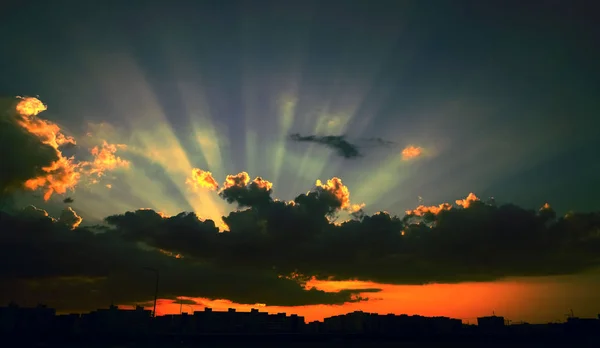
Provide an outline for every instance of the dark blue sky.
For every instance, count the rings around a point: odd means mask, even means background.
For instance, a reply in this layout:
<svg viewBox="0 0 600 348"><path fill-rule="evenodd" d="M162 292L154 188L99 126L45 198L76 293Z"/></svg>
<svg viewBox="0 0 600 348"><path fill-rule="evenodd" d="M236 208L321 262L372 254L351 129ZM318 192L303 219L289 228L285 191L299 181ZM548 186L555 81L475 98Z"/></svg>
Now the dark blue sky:
<svg viewBox="0 0 600 348"><path fill-rule="evenodd" d="M110 191L78 187L75 205L92 219L146 205L176 214L177 210L222 211L223 202L216 197L191 197L183 182L186 171L193 167L211 170L220 183L226 174L242 171L274 181L274 196L289 199L310 189L315 180L339 176L350 189L354 203L367 203L367 211L386 210L398 214L417 205L419 195L429 205L465 197L470 192L535 209L548 200L558 211L599 209L600 139L596 134L600 122L598 26L593 24L594 1L168 1L30 1L18 6L15 1L0 10L1 51L0 62L0 96L37 95L50 107L43 117L53 120L78 139L90 132L99 139L128 144L132 150L121 155L133 163L130 173L115 173ZM284 136L292 131L304 134L347 134L350 142L378 136L398 143L398 148L365 148L365 157L347 160L320 146L288 142ZM426 148L428 155L409 163L401 161L398 154L406 144Z"/></svg>

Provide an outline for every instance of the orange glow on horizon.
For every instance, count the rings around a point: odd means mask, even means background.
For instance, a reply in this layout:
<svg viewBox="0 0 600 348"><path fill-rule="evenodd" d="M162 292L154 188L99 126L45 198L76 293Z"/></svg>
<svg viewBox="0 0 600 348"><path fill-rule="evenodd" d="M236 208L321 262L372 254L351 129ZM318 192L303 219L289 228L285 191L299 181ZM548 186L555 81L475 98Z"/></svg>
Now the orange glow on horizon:
<svg viewBox="0 0 600 348"><path fill-rule="evenodd" d="M183 311L201 311L208 307L216 311L226 311L229 307L241 311L249 311L253 308L258 308L262 311L274 314L282 312L303 316L306 322L321 321L327 317L357 311L385 314L389 313L430 316L445 316L460 319L467 323L474 323L478 316L491 315L493 311L510 319L529 320L535 322L554 321L546 316L551 315L547 310L539 314L529 304L539 297L540 292L549 291L547 282L509 281L473 283L413 285L391 285L357 281L321 281L311 280L306 283L306 288L315 287L323 291L336 292L346 289L381 289L381 292L366 292L358 294L369 299L368 301L348 303L338 305L272 306L261 304L239 304L225 299L185 298L195 301L195 305L184 305ZM157 315L178 314L180 309L179 303L173 300L161 299L157 305ZM557 296L559 291L550 289ZM557 312L562 313L560 308Z"/></svg>

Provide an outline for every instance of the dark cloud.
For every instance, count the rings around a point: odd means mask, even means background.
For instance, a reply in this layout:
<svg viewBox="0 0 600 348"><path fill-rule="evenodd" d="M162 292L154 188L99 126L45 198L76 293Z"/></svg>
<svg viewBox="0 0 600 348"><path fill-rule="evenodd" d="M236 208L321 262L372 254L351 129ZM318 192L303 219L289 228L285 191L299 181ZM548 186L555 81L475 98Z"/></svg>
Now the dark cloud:
<svg viewBox="0 0 600 348"><path fill-rule="evenodd" d="M153 296L153 275L143 270L145 266L160 270L160 298L193 297L226 298L241 303L265 303L275 305L296 305L326 303L341 303L352 300L354 292L333 293L303 289L296 281L279 277L273 269L242 269L225 266L219 262L227 254L232 255L231 251L221 248L216 252L211 250L212 246L219 245L219 236L212 222L199 220L192 214L183 213L167 219L152 210L141 210L107 218L119 228L100 231L81 227L71 230L69 226L48 216L45 211L31 206L14 216L0 211L0 281L4 284L0 292L0 301L5 303L12 300L22 303L45 302L62 310L82 310L106 306L111 302L123 304L150 301ZM203 260L213 260L205 263L199 258L176 258L163 250L157 250L154 246L169 247L190 254L204 248L207 256ZM186 243L190 244L190 248L181 247ZM136 227L130 223L143 223Z"/></svg>
<svg viewBox="0 0 600 348"><path fill-rule="evenodd" d="M289 135L289 139L296 142L310 142L320 144L328 147L334 150L341 156L348 159L355 158L363 156L358 149L358 146L347 141L343 135L336 136L332 135L326 136L320 136L314 135L302 136L297 133Z"/></svg>
<svg viewBox="0 0 600 348"><path fill-rule="evenodd" d="M257 176L251 183L248 173L242 172L235 175L228 175L223 188L218 194L229 203L237 203L239 207L247 207L264 205L268 205L272 200L271 196L272 190L272 183Z"/></svg>
<svg viewBox="0 0 600 348"><path fill-rule="evenodd" d="M45 173L42 168L47 167L54 161L58 160L57 151L51 146L43 143L40 138L29 132L24 128L18 124L19 117L16 111L16 107L20 100L15 98L2 98L0 101L0 147L3 149L0 153L0 163L2 163L0 170L0 197L6 195L16 189L22 188L25 181L32 178L37 177Z"/></svg>
<svg viewBox="0 0 600 348"><path fill-rule="evenodd" d="M65 197L67 198L63 199L63 203L68 204L73 203L74 201L74 199L70 197Z"/></svg>
<svg viewBox="0 0 600 348"><path fill-rule="evenodd" d="M389 147L394 145L398 145L396 142L383 139L384 138L377 137L373 137L371 138L367 138L361 139L362 141L370 144L373 146L380 146Z"/></svg>
<svg viewBox="0 0 600 348"><path fill-rule="evenodd" d="M173 300L172 303L187 305L194 305L199 304L195 301L190 299L175 299L177 300Z"/></svg>
<svg viewBox="0 0 600 348"><path fill-rule="evenodd" d="M510 205L497 206L482 202L473 194L454 203L415 209L402 218L384 212L368 215L361 210L353 215L353 220L335 224L330 222L342 209L343 196L318 184L312 191L298 196L291 203L271 199L251 202L246 197L229 201L243 201L248 209L233 212L222 218L229 227L228 233L218 233L211 221L200 222L194 215L181 215L166 219L156 215L151 219L132 213L130 222L115 223L114 219L107 218L117 230L126 231L124 235L140 235L137 239L162 249L168 249L185 256L234 268L242 268L249 271L274 269L280 274L298 273L323 279L357 279L406 284L492 280L510 276L537 276L575 273L600 264L596 255L600 250L600 214L573 214L559 219L549 205L537 212ZM155 238L156 234L170 236L163 239ZM175 228L173 218L182 224ZM159 233L147 226L159 228ZM238 189L250 188L239 184ZM185 217L191 220L183 224Z"/></svg>
<svg viewBox="0 0 600 348"><path fill-rule="evenodd" d="M311 142L326 146L336 151L339 156L350 159L364 156L363 155L358 148L364 147L390 147L398 144L397 143L378 137L359 139L364 144L360 146L356 144L349 142L344 135L331 135L323 136L311 135L303 136L297 133L289 135L289 139L296 142Z"/></svg>
<svg viewBox="0 0 600 348"><path fill-rule="evenodd" d="M61 213L60 217L58 218L58 222L63 224L66 226L70 229L74 229L78 227L81 223L83 219L70 207L66 207Z"/></svg>
<svg viewBox="0 0 600 348"><path fill-rule="evenodd" d="M572 214L559 218L548 204L538 211L524 209L514 205L500 205L484 203L472 194L451 204L417 208L400 217L383 212L369 215L360 209L351 220L340 223L330 222L349 205L349 191L336 177L287 202L272 199L270 182L259 178L251 182L246 172L228 177L220 194L223 198L244 208L222 217L230 231L220 233L212 220L201 220L193 213L182 213L169 217L147 208L105 218L110 228L101 230L79 227L72 230L64 221L51 219L45 211L31 206L14 216L3 213L0 220L0 278L9 286L1 290L0 301L33 299L59 305L63 308L87 308L105 304L145 302L152 299L153 276L142 269L149 266L161 271L160 298L174 299L178 296L224 298L243 303L266 303L272 305L299 305L364 300L357 294L378 291L350 290L332 293L305 289L307 279L354 279L399 284L496 280L504 277L573 274L600 265L600 213Z"/></svg>

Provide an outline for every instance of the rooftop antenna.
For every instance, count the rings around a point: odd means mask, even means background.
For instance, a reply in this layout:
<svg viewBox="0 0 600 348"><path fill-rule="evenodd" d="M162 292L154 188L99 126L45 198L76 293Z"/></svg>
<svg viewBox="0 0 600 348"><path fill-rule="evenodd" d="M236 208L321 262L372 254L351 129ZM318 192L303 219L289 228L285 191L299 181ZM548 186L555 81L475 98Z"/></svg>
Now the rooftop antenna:
<svg viewBox="0 0 600 348"><path fill-rule="evenodd" d="M568 319L571 318L575 318L574 313L572 309L570 309L568 314L565 314L565 315Z"/></svg>

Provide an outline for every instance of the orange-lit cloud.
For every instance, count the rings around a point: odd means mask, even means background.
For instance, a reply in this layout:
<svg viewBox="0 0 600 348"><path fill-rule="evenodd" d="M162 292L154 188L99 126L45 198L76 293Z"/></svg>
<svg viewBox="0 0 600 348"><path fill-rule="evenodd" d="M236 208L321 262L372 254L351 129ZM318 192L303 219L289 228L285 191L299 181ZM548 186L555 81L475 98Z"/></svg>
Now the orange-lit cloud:
<svg viewBox="0 0 600 348"><path fill-rule="evenodd" d="M350 193L348 187L343 184L341 179L337 177L332 177L334 178L328 180L324 185L321 180L316 180L316 186L330 193L337 198L341 205L341 209L346 209L350 207Z"/></svg>
<svg viewBox="0 0 600 348"><path fill-rule="evenodd" d="M102 147L95 146L90 151L93 157L93 161L89 161L81 162L80 165L86 173L86 174L98 177L102 177L106 171L111 171L120 168L129 168L130 162L115 155L118 149L125 149L127 145L121 144L109 144L105 141L103 141Z"/></svg>
<svg viewBox="0 0 600 348"><path fill-rule="evenodd" d="M423 154L423 149L420 147L409 145L402 150L402 159L404 160L408 160L413 159L419 157Z"/></svg>
<svg viewBox="0 0 600 348"><path fill-rule="evenodd" d="M42 103L39 99L31 97L22 97L18 96L17 98L22 100L16 105L17 114L27 117L35 116L44 111L47 110L47 106Z"/></svg>
<svg viewBox="0 0 600 348"><path fill-rule="evenodd" d="M58 219L50 216L46 210L38 208L32 205L29 205L21 210L20 216L30 218L36 219L47 218L54 222L57 222L66 226L72 230L76 228L80 225L83 220L70 206L64 209Z"/></svg>
<svg viewBox="0 0 600 348"><path fill-rule="evenodd" d="M421 216L426 215L424 214L430 213L436 215L441 211L445 210L449 210L453 207L448 203L443 203L437 206L430 206L420 205L416 208L412 210L406 210L406 214L410 215Z"/></svg>
<svg viewBox="0 0 600 348"><path fill-rule="evenodd" d="M462 208L467 208L470 206L472 202L479 201L479 199L475 194L471 193L469 193L469 194L465 199L457 200L454 202L458 205L464 207Z"/></svg>
<svg viewBox="0 0 600 348"><path fill-rule="evenodd" d="M355 213L361 210L366 206L365 203L360 203L362 204L351 204L348 210L349 210L350 213Z"/></svg>
<svg viewBox="0 0 600 348"><path fill-rule="evenodd" d="M47 174L30 179L24 183L24 187L31 190L45 189L44 200L49 200L53 193L64 194L69 189L73 189L78 183L80 178L80 174L77 170L77 166L73 162L72 158L66 158L58 151L59 159L53 162L50 166L41 168Z"/></svg>
<svg viewBox="0 0 600 348"><path fill-rule="evenodd" d="M67 207L67 208L63 210L58 220L58 222L62 223L66 225L71 229L75 229L76 228L80 225L83 220L71 207Z"/></svg>
<svg viewBox="0 0 600 348"><path fill-rule="evenodd" d="M29 205L21 210L20 215L24 217L37 219L38 218L45 218L49 217L49 215L46 210L38 208L32 205Z"/></svg>
<svg viewBox="0 0 600 348"><path fill-rule="evenodd" d="M452 209L452 205L448 203L441 203L443 204L430 206L420 205L416 208L412 210L406 210L406 215L422 216L428 213L436 215L442 211L446 211ZM468 208L472 202L479 201L479 199L474 193L470 193L466 198L457 200L455 202L457 205L463 208Z"/></svg>
<svg viewBox="0 0 600 348"><path fill-rule="evenodd" d="M237 187L243 187L247 186L250 181L249 173L245 172L241 172L235 175L227 175L225 181L223 185L225 189L236 186Z"/></svg>
<svg viewBox="0 0 600 348"><path fill-rule="evenodd" d="M179 259L184 257L184 256L178 253L174 253L170 251L162 249L158 249L159 252L165 255Z"/></svg>
<svg viewBox="0 0 600 348"><path fill-rule="evenodd" d="M53 193L64 194L69 189L73 189L77 184L80 178L80 175L77 169L77 165L73 162L73 158L66 158L58 147L68 144L76 144L75 140L69 136L65 136L61 131L59 126L49 121L44 120L37 117L39 113L48 109L41 101L36 98L28 97L18 97L22 100L16 106L16 110L20 118L17 123L30 133L38 137L41 142L52 147L55 151L58 159L54 161L48 166L42 168L45 174L39 176L25 181L24 187L31 190L41 189L45 190L44 196L44 200L49 200Z"/></svg>
<svg viewBox="0 0 600 348"><path fill-rule="evenodd" d="M253 181L253 183L257 185L258 188L268 191L272 189L273 185L271 182L260 177L256 177Z"/></svg>
<svg viewBox="0 0 600 348"><path fill-rule="evenodd" d="M15 107L18 119L17 124L33 136L37 137L42 144L49 146L55 151L56 159L48 165L41 168L43 174L27 179L23 184L24 188L31 190L44 189L44 200L49 200L53 193L64 194L67 190L74 189L80 181L83 175L99 178L104 175L106 171L114 170L120 167L124 168L129 166L129 162L115 155L118 149L123 149L127 146L120 144L110 144L104 141L101 147L95 146L90 150L93 160L76 162L73 156L68 158L62 153L61 146L68 145L76 145L75 139L62 133L61 128L56 124L36 116L48 108L39 99L31 97L18 97L20 100ZM97 183L98 179L92 179L91 183Z"/></svg>
<svg viewBox="0 0 600 348"><path fill-rule="evenodd" d="M217 190L219 186L217 182L212 175L212 173L198 168L193 168L192 173L190 177L186 179L186 184L190 185L194 189L202 188L206 188L212 190Z"/></svg>

